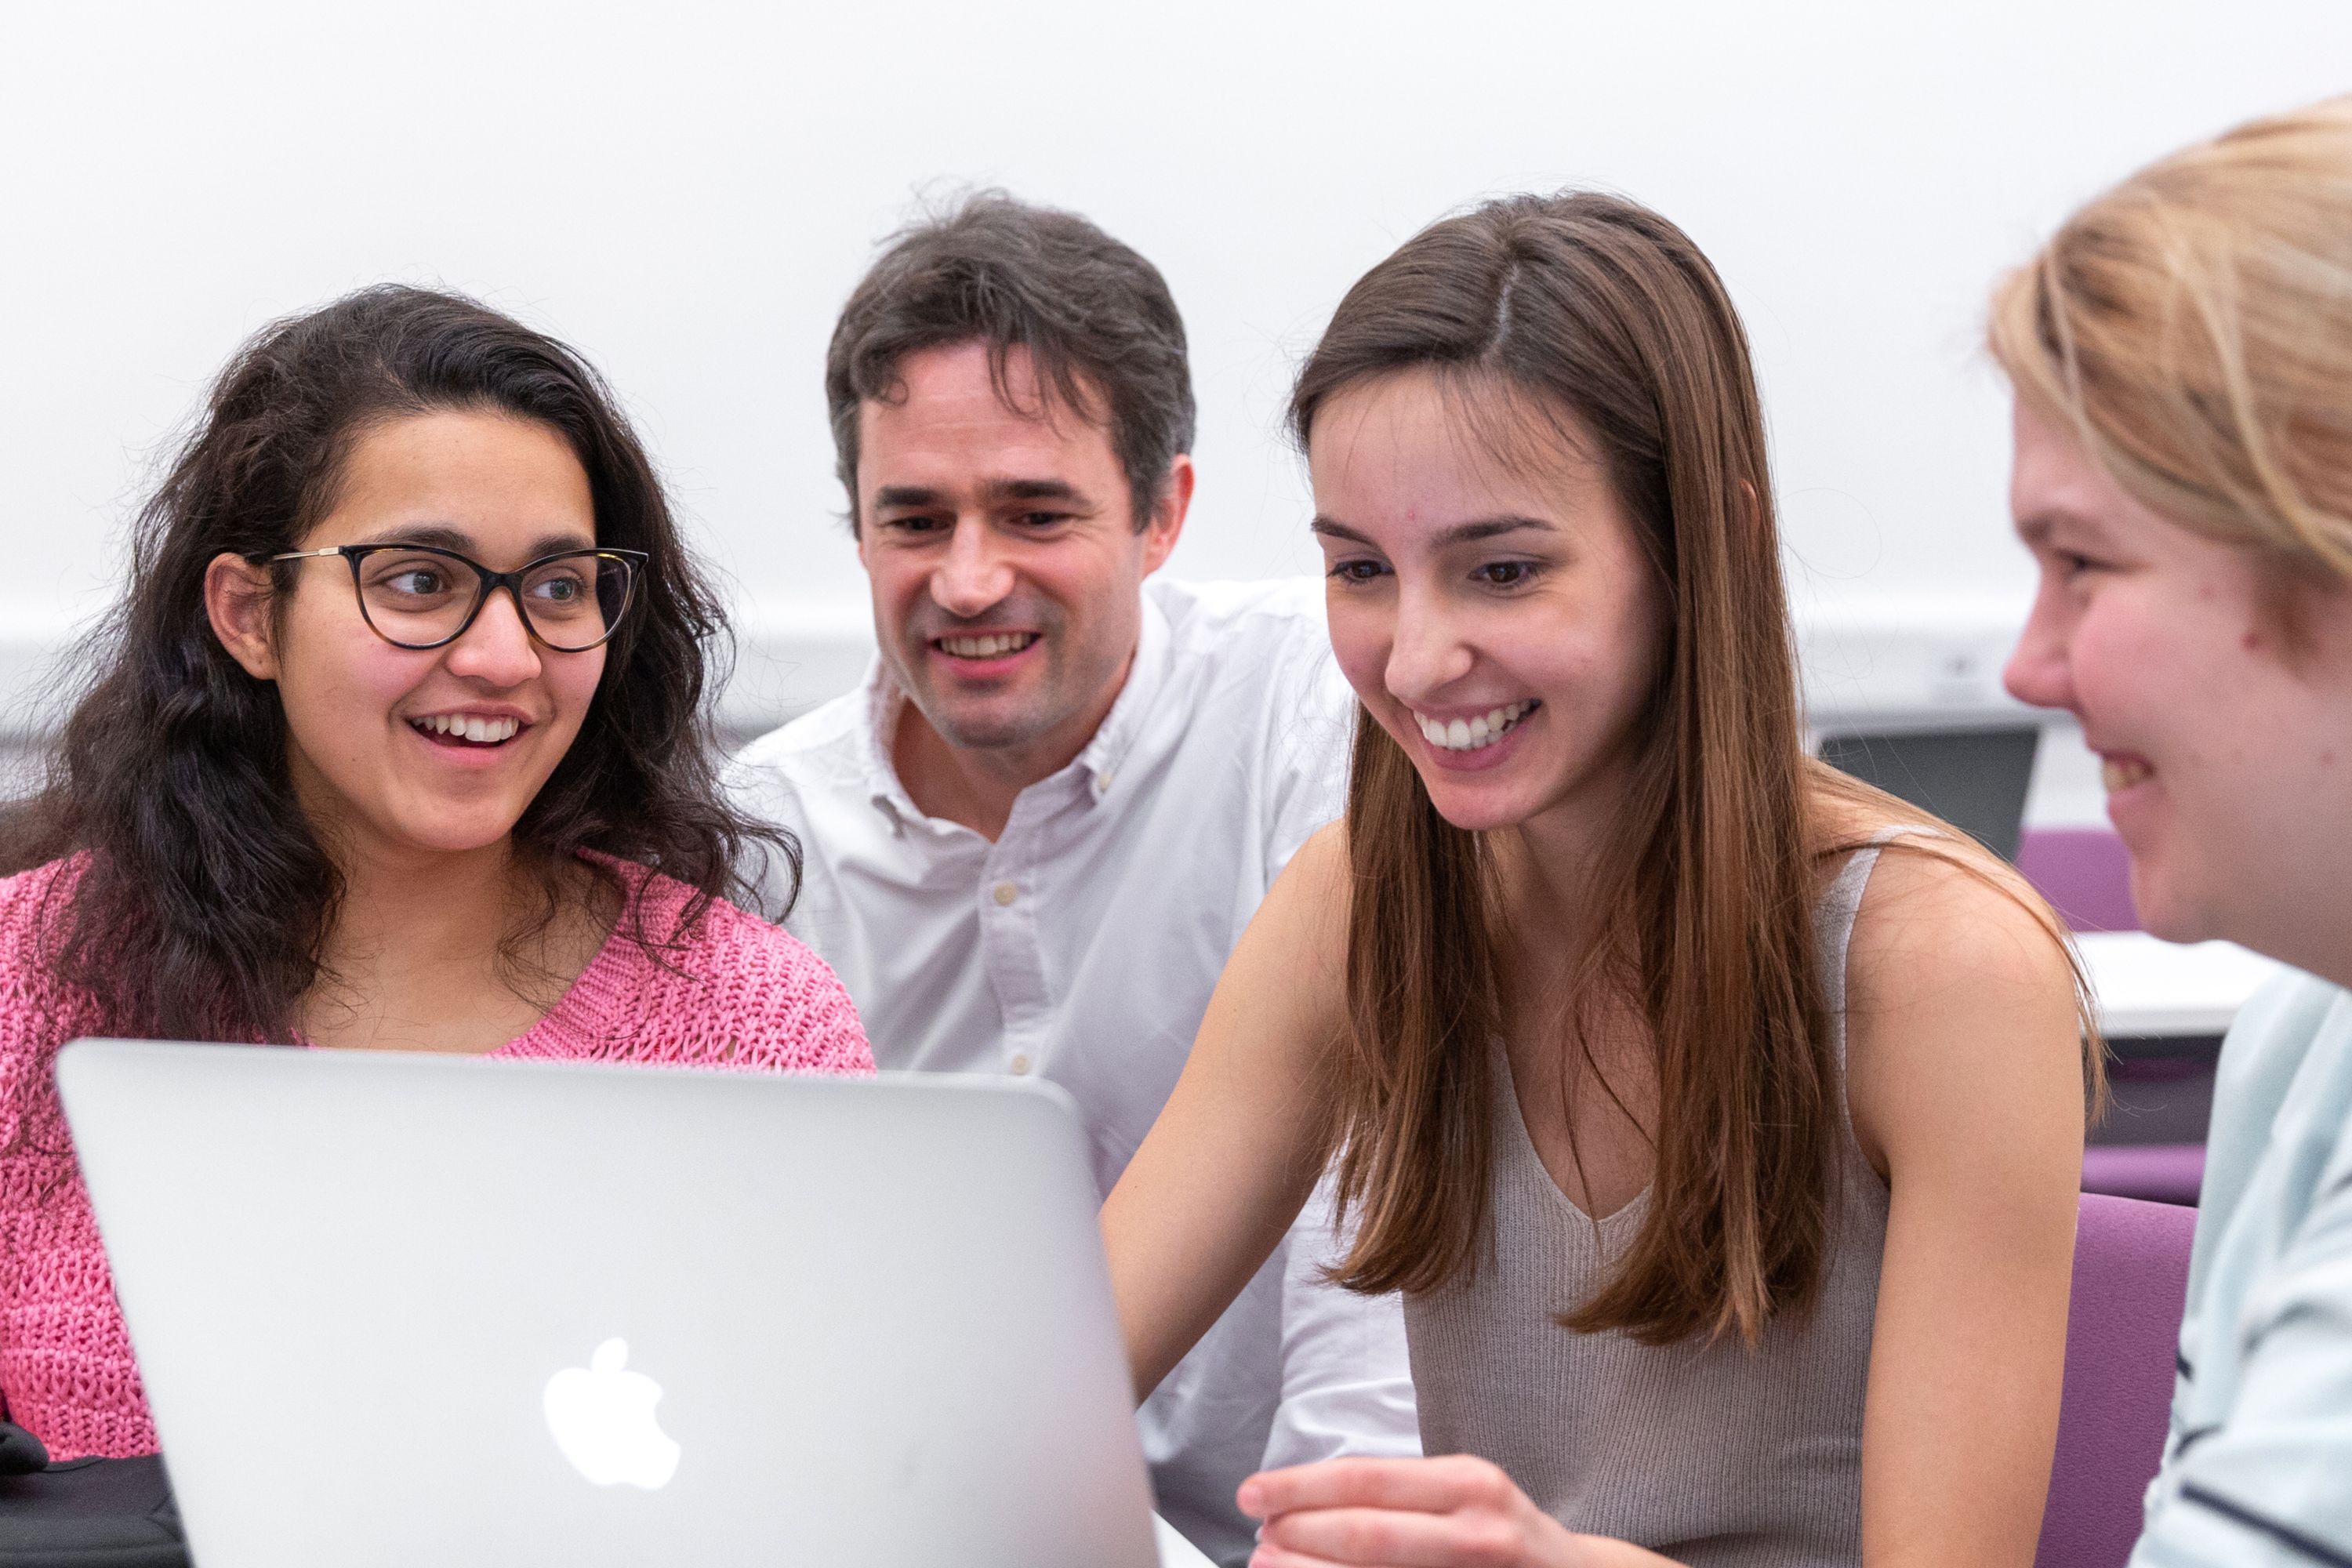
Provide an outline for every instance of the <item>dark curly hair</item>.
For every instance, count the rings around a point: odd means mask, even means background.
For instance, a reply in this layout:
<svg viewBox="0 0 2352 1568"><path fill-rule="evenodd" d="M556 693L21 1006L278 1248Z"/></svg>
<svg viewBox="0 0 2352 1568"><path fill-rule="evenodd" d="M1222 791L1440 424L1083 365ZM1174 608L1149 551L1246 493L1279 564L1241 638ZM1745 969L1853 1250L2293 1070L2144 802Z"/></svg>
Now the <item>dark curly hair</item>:
<svg viewBox="0 0 2352 1568"><path fill-rule="evenodd" d="M198 421L135 522L126 596L77 651L87 684L54 746L43 788L0 816L0 869L13 872L72 854L84 863L57 884L43 956L59 978L91 994L113 1032L143 1037L265 1041L291 1038L299 1001L317 981L342 888L339 872L293 795L279 697L234 662L211 628L203 596L207 563L224 552L252 559L290 550L331 506L341 470L359 439L382 422L437 410L489 411L537 422L562 435L589 478L598 543L647 554L632 612L611 640L596 697L573 743L513 829L517 851L537 873L544 901L539 924L509 937L509 957L560 910L561 866L588 865L622 912L618 931L657 953L690 930L716 897L758 905L758 890L735 870L756 847L776 851L797 888L798 845L732 810L717 784L715 736L705 702L727 648L723 612L684 542L648 458L598 374L570 348L469 299L413 288L383 285L267 327L247 342L220 376ZM650 867L696 890L682 925L651 931L635 884L582 851ZM294 563L276 567L278 592L290 590Z"/></svg>

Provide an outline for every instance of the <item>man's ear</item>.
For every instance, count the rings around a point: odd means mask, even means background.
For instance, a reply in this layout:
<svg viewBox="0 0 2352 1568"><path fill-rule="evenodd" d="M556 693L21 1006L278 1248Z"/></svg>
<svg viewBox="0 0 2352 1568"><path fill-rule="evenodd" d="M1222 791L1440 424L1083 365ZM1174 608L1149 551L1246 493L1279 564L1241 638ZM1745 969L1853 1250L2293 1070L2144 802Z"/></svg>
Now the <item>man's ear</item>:
<svg viewBox="0 0 2352 1568"><path fill-rule="evenodd" d="M215 557L206 569L204 585L205 605L213 631L225 648L248 674L260 680L275 680L278 667L271 637L273 586L270 568L247 562L236 554L225 552Z"/></svg>
<svg viewBox="0 0 2352 1568"><path fill-rule="evenodd" d="M1196 483L1196 472L1190 454L1179 454L1172 461L1166 480L1143 530L1146 539L1143 573L1147 576L1163 565L1180 539Z"/></svg>

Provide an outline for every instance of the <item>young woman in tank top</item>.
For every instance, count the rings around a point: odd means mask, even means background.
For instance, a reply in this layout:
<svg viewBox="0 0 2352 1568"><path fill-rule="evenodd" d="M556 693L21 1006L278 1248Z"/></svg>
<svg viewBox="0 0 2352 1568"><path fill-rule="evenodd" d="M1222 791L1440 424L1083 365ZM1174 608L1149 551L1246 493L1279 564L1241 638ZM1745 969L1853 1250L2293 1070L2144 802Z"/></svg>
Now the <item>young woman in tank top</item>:
<svg viewBox="0 0 2352 1568"><path fill-rule="evenodd" d="M872 1058L852 1005L832 971L791 935L729 902L738 852L755 840L792 847L735 814L717 789L705 709L706 648L724 626L644 451L595 373L564 346L467 300L410 288L366 290L259 332L226 368L135 532L126 599L87 649L89 682L61 734L46 788L5 816L0 884L0 1412L64 1458L151 1454L157 1442L53 1082L57 1050L75 1036L103 1035L868 1073Z"/></svg>
<svg viewBox="0 0 2352 1568"><path fill-rule="evenodd" d="M1269 1250L1330 1158L1355 1234L1341 1278L1361 1290L1403 1290L1428 1459L1341 1461L1253 1478L1241 1501L1265 1521L1258 1564L2008 1565L2032 1562L2056 1427L2085 1101L2099 1087L2067 948L2050 912L1989 854L1805 756L1761 418L1742 329L1712 267L1675 226L1630 202L1584 195L1501 201L1428 228L1354 286L1299 377L1291 418L1309 459L1336 655L1362 701L1347 816L1301 849L1231 959L1177 1092L1105 1209L1106 1236L1138 1388L1149 1390Z"/></svg>

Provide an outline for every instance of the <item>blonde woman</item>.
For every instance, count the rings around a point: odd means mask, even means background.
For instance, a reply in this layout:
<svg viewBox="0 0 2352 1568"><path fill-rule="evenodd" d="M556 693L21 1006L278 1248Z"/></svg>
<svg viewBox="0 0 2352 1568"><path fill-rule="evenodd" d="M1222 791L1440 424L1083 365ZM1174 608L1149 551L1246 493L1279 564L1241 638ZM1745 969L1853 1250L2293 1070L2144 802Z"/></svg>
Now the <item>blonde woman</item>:
<svg viewBox="0 0 2352 1568"><path fill-rule="evenodd" d="M2352 1001L2340 987L2352 984L2352 98L2248 126L2163 160L2084 206L1997 296L1991 344L2016 387L2014 517L2042 573L2035 610L2007 671L2015 695L2074 713L2103 762L2111 818L2131 855L2134 898L2146 928L2170 940L2231 939L2310 972L2250 1004L2222 1049L2169 1441L2133 1568L2352 1564Z"/></svg>

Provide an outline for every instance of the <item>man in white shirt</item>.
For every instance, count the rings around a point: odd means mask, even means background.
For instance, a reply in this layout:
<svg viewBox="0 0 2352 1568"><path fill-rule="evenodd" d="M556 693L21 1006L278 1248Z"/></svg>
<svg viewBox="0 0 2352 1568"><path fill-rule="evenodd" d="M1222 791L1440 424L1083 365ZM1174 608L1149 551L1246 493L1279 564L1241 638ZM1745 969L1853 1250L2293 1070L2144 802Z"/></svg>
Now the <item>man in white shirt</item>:
<svg viewBox="0 0 2352 1568"><path fill-rule="evenodd" d="M1310 831L1341 812L1352 699L1333 666L1314 584L1188 585L1147 580L1176 543L1193 488L1192 405L1182 322L1156 268L1083 219L986 194L895 238L845 306L828 355L826 388L858 555L869 576L880 655L864 687L750 744L730 775L741 803L793 831L806 857L792 926L839 971L884 1068L1036 1076L1068 1090L1086 1123L1098 1186L1108 1194L1172 1089L1223 963L1278 870ZM1326 1206L1311 1205L1284 1246L1139 1415L1160 1513L1215 1560L1240 1564L1255 1539L1234 1490L1255 1469L1343 1455L1419 1452L1400 1310L1325 1284L1319 1268L1337 1258ZM790 868L772 866L770 892L791 892Z"/></svg>

